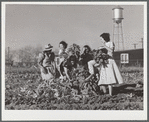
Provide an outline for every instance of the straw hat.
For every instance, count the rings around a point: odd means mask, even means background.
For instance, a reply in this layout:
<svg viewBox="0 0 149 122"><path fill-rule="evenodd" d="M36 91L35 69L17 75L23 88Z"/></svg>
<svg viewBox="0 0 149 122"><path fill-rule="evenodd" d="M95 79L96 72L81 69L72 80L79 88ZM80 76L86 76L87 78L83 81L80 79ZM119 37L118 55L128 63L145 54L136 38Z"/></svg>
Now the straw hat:
<svg viewBox="0 0 149 122"><path fill-rule="evenodd" d="M53 46L50 45L52 44L47 44L49 45L45 45L45 47L43 51L48 51L52 50Z"/></svg>

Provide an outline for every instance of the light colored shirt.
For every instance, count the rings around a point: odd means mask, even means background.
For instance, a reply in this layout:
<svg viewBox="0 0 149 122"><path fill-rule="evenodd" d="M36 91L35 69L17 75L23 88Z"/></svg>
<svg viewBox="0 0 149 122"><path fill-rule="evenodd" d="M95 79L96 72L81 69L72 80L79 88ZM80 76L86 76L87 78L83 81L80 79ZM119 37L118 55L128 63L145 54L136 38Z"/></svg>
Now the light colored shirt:
<svg viewBox="0 0 149 122"><path fill-rule="evenodd" d="M52 63L51 56L55 55L54 54L52 51L51 54L50 53L49 57L43 53L39 53L38 62L39 64L44 66L45 67L51 66L51 61Z"/></svg>
<svg viewBox="0 0 149 122"><path fill-rule="evenodd" d="M112 56L113 58L113 53L114 47L115 47L113 42L106 42L105 45L113 50L111 51L113 52L108 51L108 55Z"/></svg>
<svg viewBox="0 0 149 122"><path fill-rule="evenodd" d="M65 50L61 50L60 48L59 52L60 64L66 59L67 59L68 55Z"/></svg>
<svg viewBox="0 0 149 122"><path fill-rule="evenodd" d="M94 65L96 64L95 60L92 60L88 62L88 66L89 72L90 74L94 74L95 73L94 70Z"/></svg>

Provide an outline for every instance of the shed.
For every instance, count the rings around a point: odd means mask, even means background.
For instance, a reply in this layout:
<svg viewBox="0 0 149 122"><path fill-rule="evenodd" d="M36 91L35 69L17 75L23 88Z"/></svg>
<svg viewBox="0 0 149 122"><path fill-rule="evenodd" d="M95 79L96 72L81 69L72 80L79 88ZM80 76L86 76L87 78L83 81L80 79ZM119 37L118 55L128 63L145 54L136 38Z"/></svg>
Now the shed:
<svg viewBox="0 0 149 122"><path fill-rule="evenodd" d="M117 51L113 53L113 56L117 64L118 65L133 66L143 66L143 61L144 55L143 57L144 52L143 51L145 50L141 49L131 49L133 50L129 50Z"/></svg>

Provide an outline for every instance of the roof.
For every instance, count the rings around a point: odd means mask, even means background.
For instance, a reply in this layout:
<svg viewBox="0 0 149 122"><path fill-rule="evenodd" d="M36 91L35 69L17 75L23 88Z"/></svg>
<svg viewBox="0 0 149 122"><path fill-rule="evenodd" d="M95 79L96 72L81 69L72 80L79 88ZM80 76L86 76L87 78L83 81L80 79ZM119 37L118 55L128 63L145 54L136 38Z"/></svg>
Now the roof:
<svg viewBox="0 0 149 122"><path fill-rule="evenodd" d="M120 52L131 51L135 51L136 50L136 51L140 50L144 50L142 48L141 49L134 49L126 50L114 51L116 52Z"/></svg>

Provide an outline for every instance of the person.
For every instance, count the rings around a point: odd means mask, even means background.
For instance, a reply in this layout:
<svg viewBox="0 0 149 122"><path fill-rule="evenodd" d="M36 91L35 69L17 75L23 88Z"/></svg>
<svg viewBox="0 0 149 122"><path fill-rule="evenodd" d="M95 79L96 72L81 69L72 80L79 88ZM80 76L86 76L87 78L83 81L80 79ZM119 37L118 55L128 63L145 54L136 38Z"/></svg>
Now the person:
<svg viewBox="0 0 149 122"><path fill-rule="evenodd" d="M120 72L116 64L114 59L113 59L114 43L110 41L110 34L108 33L104 33L100 35L100 39L102 44L103 45L99 48L103 49L101 48L105 48L107 49L107 53L109 56L107 65L105 66L102 65L101 67L100 74L100 78L98 84L100 86L104 85L108 85L109 91L109 95L112 96L112 85L117 84L122 84L123 82L123 80Z"/></svg>
<svg viewBox="0 0 149 122"><path fill-rule="evenodd" d="M38 62L39 67L40 67L42 79L49 83L53 81L56 75L56 67L55 62L54 60L55 56L54 52L52 52L53 45L52 47L51 44L47 44L49 45L46 45L42 53L39 53Z"/></svg>
<svg viewBox="0 0 149 122"><path fill-rule="evenodd" d="M65 72L66 76L69 81L73 81L72 80L71 72L75 70L77 67L77 57L75 55L71 55L67 60L67 62L65 62L64 66L64 70L63 71Z"/></svg>
<svg viewBox="0 0 149 122"><path fill-rule="evenodd" d="M83 47L83 51L81 52L83 52L80 57L80 64L86 69L88 69L88 62L91 60L93 60L93 58L91 54L90 55L91 49L88 45L86 45Z"/></svg>
<svg viewBox="0 0 149 122"><path fill-rule="evenodd" d="M68 44L64 41L61 41L59 44L59 49L60 47L59 54L60 62L58 66L58 68L60 75L60 79L63 79L64 77L63 72L62 74L64 64L66 61L68 57L68 53L67 55L66 50Z"/></svg>
<svg viewBox="0 0 149 122"><path fill-rule="evenodd" d="M94 57L94 59L89 61L88 64L89 74L90 74L85 80L85 82L88 82L91 78L95 76L97 80L98 81L99 81L100 75L100 71L103 60L100 56L101 54L105 52L105 49L99 49L95 52ZM100 90L104 90L103 91L105 94L106 90L105 86L100 86Z"/></svg>

